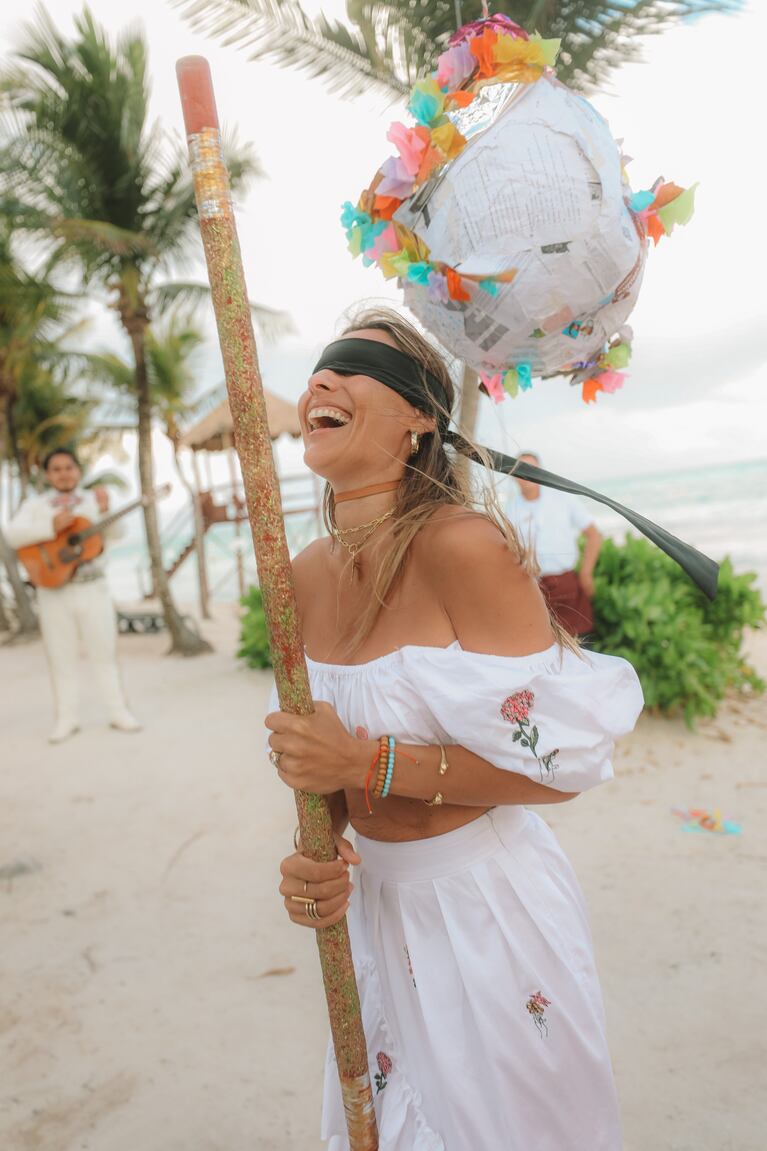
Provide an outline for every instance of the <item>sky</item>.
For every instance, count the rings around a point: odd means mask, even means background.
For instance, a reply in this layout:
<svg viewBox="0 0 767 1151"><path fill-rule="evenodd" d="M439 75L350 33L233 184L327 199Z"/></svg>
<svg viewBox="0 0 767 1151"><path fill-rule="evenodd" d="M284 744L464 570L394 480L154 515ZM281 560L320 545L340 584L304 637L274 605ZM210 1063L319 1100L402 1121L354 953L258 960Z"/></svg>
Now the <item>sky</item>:
<svg viewBox="0 0 767 1151"><path fill-rule="evenodd" d="M625 388L586 406L564 380L538 381L530 392L497 406L483 398L479 434L484 442L512 453L521 447L537 449L550 469L587 481L764 457L767 453L767 308L765 304L765 243L761 195L764 158L754 135L763 98L762 72L749 58L767 39L767 5L756 0L739 16L707 16L647 41L643 62L624 66L592 100L632 160L629 171L634 189L649 187L659 174L684 186L699 181L695 217L650 253L641 296L630 321L634 331L634 354ZM249 62L246 51L225 47L193 31L167 0L132 0L130 7L111 0L90 0L94 16L114 33L130 25L143 25L149 48L153 114L162 126L180 138L182 125L174 66L180 55L203 54L210 60L221 121L252 146L267 176L254 183L238 205L237 218L250 297L291 314L297 334L260 352L266 387L294 400L301 393L319 348L338 332L345 309L363 300L402 301L397 287L349 256L338 218L342 201L356 198L392 149L384 137L392 120L405 118L403 107L370 95L342 99L328 93L320 81L265 63ZM222 372L210 322L211 344L197 362L201 389L221 383ZM0 16L0 41L8 52L23 40L23 22L8 5ZM80 4L65 0L46 0L46 9L61 29L69 31ZM97 342L117 346L118 336L107 318L98 329ZM158 439L160 478L170 465ZM343 7L335 0L324 9L339 16Z"/></svg>

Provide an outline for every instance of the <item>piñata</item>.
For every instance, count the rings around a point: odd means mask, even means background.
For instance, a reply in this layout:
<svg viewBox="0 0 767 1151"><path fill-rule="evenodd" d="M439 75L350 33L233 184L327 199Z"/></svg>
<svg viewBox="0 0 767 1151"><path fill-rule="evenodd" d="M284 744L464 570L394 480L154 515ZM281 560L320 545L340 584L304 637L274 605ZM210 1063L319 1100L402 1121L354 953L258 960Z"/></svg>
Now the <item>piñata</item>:
<svg viewBox="0 0 767 1151"><path fill-rule="evenodd" d="M452 37L432 76L415 84L408 104L415 126L394 123L387 136L398 154L386 160L357 204L345 203L341 217L352 253L401 283L406 304L440 343L479 372L483 388L497 402L531 388L534 377L568 375L587 403L622 386L631 353L631 332L626 323L639 293L649 245L691 219L695 190L658 180L649 191L632 192L620 151L607 124L587 100L558 81L553 70L560 42L529 35L506 16L497 15L465 25Z"/></svg>

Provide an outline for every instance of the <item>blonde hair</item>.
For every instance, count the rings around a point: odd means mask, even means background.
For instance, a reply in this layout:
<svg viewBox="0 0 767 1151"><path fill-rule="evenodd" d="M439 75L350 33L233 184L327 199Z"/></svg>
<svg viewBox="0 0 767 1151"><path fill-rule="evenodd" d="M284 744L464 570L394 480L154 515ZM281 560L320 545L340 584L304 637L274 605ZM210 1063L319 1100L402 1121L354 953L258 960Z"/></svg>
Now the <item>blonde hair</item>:
<svg viewBox="0 0 767 1151"><path fill-rule="evenodd" d="M374 579L373 594L344 650L346 656L353 654L370 634L380 613L388 605L392 593L403 576L411 545L418 532L442 505L452 505L485 515L503 534L511 551L531 576L538 576L537 562L522 544L514 528L503 512L494 490L490 485L484 485L479 500L473 493L467 455L489 466L490 462L485 450L453 432L455 447L444 442L440 429L446 428L453 413L456 391L448 366L440 352L410 323L392 309L376 306L357 313L341 333L341 337L369 328L387 333L401 351L405 352L423 372L423 391L429 405L423 413L436 419L435 431L421 435L417 453L408 460L402 481L397 489L391 530L386 541L382 541L380 562ZM335 502L331 484L326 484L323 500L323 520L332 538L335 524ZM426 372L435 377L444 391L446 406L441 405L427 384ZM552 627L557 641L569 644L570 639L552 618Z"/></svg>

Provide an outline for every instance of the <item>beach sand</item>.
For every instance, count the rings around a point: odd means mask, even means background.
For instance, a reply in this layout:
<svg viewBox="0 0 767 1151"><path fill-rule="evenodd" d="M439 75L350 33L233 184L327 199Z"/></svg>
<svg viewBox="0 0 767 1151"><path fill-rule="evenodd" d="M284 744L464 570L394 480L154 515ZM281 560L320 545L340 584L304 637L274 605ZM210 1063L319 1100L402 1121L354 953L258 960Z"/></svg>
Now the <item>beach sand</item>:
<svg viewBox="0 0 767 1151"><path fill-rule="evenodd" d="M261 724L271 676L246 670L235 662L236 609L223 607L207 630L216 654L192 660L164 658L165 636L120 638L127 692L146 730L130 737L104 728L97 703L88 701L82 734L56 748L45 743L51 708L42 647L39 643L0 649L0 916L0 1148L10 1151L317 1151L326 1021L313 934L290 925L277 892L279 859L289 851L295 821L292 800L265 759ZM545 813L575 865L589 901L623 1111L627 1151L762 1151L767 1117L763 1069L764 907L767 699L726 703L717 720L690 734L681 722L645 717L617 751L615 783ZM744 828L740 836L685 833L672 806L719 808ZM767 674L767 634L749 641L756 665Z"/></svg>

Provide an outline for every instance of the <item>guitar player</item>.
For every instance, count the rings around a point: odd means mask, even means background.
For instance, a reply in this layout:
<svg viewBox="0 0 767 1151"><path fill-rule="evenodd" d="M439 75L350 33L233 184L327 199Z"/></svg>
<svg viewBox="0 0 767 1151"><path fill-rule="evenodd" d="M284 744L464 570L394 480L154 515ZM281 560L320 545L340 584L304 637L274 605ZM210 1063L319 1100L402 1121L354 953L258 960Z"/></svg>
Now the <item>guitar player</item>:
<svg viewBox="0 0 767 1151"><path fill-rule="evenodd" d="M81 645L93 665L98 690L105 706L111 727L122 732L139 732L140 725L129 709L125 699L117 662L116 640L117 632L115 611L104 572L102 556L77 566L70 580L58 588L37 588L40 625L54 693L55 721L48 742L61 743L79 730L79 650ZM71 524L77 515L97 522L108 510L109 497L105 489L84 490L79 486L82 475L76 455L68 449L59 448L48 454L43 465L46 478L51 490L25 499L7 528L7 541L16 549L52 539ZM112 525L104 531L104 543L120 535L121 525Z"/></svg>

